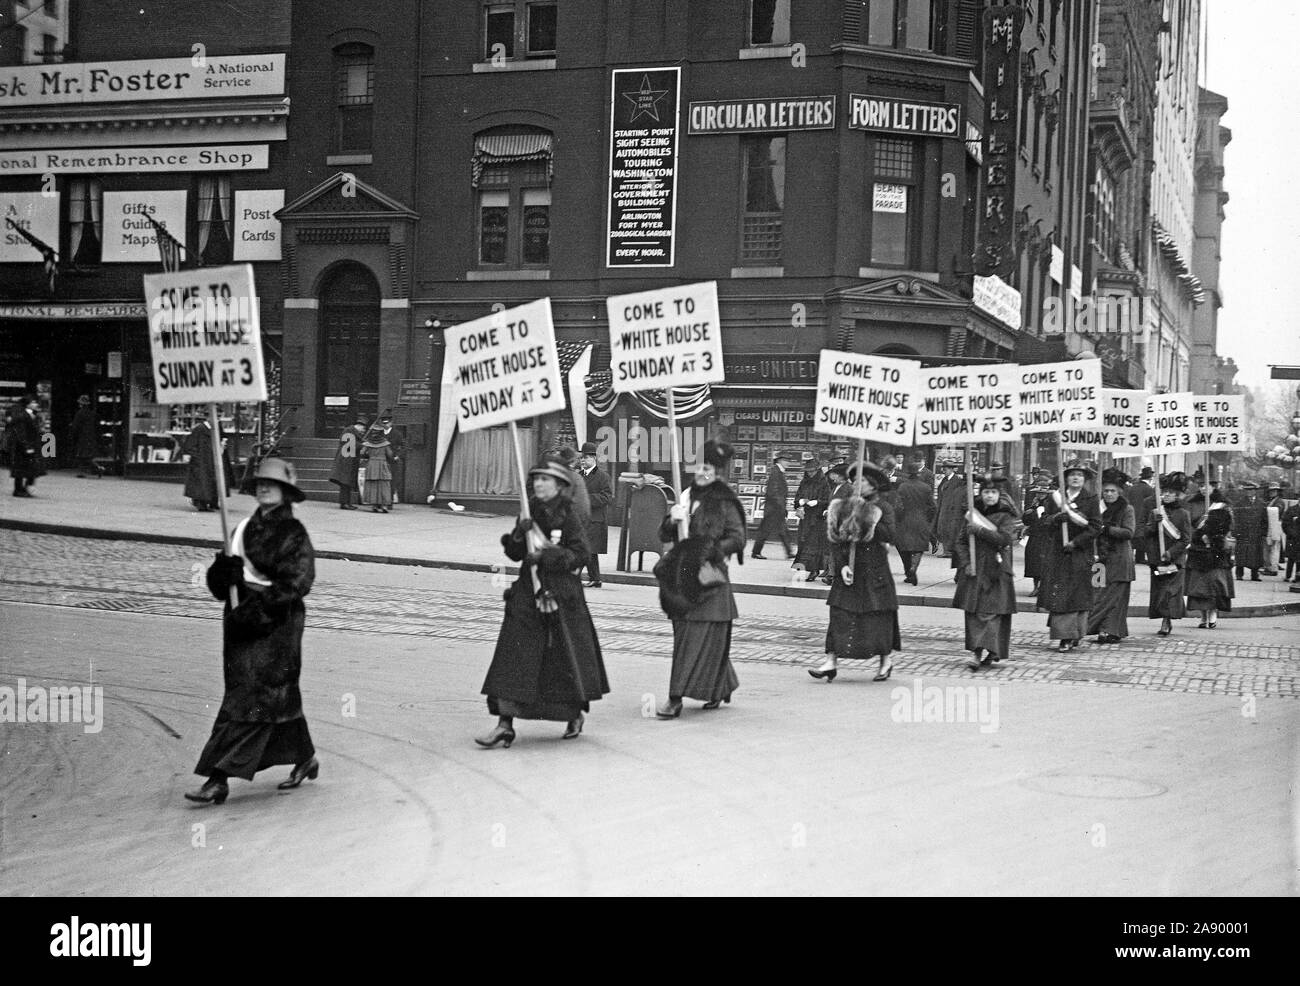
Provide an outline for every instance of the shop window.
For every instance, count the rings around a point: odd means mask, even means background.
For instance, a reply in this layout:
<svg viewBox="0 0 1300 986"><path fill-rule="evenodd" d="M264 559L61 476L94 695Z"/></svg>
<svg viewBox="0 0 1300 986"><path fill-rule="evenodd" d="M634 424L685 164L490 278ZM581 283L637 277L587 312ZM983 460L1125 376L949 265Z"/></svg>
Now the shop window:
<svg viewBox="0 0 1300 986"><path fill-rule="evenodd" d="M198 179L198 214L197 218L198 240L197 251L201 263L206 266L230 263L233 255L232 210L232 191L230 178L225 176L205 176Z"/></svg>
<svg viewBox="0 0 1300 986"><path fill-rule="evenodd" d="M74 178L69 181L67 189L68 205L68 246L66 254L76 266L97 265L102 261L102 182L97 178Z"/></svg>
<svg viewBox="0 0 1300 986"><path fill-rule="evenodd" d="M54 35L44 34L42 37L42 60L47 63L57 62L61 60L61 54L58 48L58 40Z"/></svg>
<svg viewBox="0 0 1300 986"><path fill-rule="evenodd" d="M866 21L866 44L874 46L927 50L933 50L933 7L936 0L869 0Z"/></svg>
<svg viewBox="0 0 1300 986"><path fill-rule="evenodd" d="M786 153L786 136L772 136L742 138L744 202L741 225L741 264L779 267L782 259L783 208Z"/></svg>
<svg viewBox="0 0 1300 986"><path fill-rule="evenodd" d="M790 14L791 0L751 0L750 5L749 40L750 45L784 45L790 43Z"/></svg>
<svg viewBox="0 0 1300 986"><path fill-rule="evenodd" d="M548 268L551 260L551 134L533 131L529 132L480 135L477 139L473 165L473 183L477 196L477 263L482 267L519 268Z"/></svg>
<svg viewBox="0 0 1300 986"><path fill-rule="evenodd" d="M374 70L374 49L366 44L350 43L334 48L336 105L335 124L335 150L340 154L370 153L373 146Z"/></svg>
<svg viewBox="0 0 1300 986"><path fill-rule="evenodd" d="M870 240L869 253L871 264L904 267L914 263L915 228L919 205L917 193L917 142L906 139L878 138L873 141L871 158L872 172L868 186L871 204Z"/></svg>
<svg viewBox="0 0 1300 986"><path fill-rule="evenodd" d="M507 2L489 0L484 5L484 60L525 58L542 59L555 57L557 48L557 3L540 0L514 0Z"/></svg>

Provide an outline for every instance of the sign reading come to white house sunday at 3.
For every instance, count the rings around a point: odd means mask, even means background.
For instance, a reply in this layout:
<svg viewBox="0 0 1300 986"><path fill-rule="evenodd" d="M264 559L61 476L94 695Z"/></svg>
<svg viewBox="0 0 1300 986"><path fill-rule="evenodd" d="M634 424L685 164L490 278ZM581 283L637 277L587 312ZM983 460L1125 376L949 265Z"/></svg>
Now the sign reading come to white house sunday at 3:
<svg viewBox="0 0 1300 986"><path fill-rule="evenodd" d="M267 398L260 337L260 318L251 265L245 264L143 276L149 323L152 366L159 404L258 402Z"/></svg>

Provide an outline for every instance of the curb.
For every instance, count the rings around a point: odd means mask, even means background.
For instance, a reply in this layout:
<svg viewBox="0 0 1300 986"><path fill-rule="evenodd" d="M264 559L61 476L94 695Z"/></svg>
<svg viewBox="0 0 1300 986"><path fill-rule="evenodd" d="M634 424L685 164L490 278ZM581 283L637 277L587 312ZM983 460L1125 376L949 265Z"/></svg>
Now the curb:
<svg viewBox="0 0 1300 986"><path fill-rule="evenodd" d="M218 549L222 547L221 540L173 535L123 531L28 521L0 519L0 528L28 533L49 534L73 537ZM447 570L516 574L519 568L512 565L499 565L326 550L316 550L316 557L324 559ZM825 598L830 590L826 588L757 585L732 582L732 592L750 595L784 596L794 598ZM1239 608L1219 613L1220 619L1257 618L1300 614L1300 598L1294 602ZM650 573L602 573L602 582L652 587L656 582ZM899 606L951 608L951 600L918 595L898 594ZM1039 613L1035 603L1027 600L1017 600L1017 613ZM1129 618L1146 618L1146 607L1130 606Z"/></svg>

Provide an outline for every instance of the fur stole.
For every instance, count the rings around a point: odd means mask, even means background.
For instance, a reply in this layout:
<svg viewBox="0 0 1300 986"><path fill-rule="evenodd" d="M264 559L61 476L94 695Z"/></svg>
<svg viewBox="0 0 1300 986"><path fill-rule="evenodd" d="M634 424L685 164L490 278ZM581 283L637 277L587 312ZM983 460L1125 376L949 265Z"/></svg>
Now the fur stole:
<svg viewBox="0 0 1300 986"><path fill-rule="evenodd" d="M846 498L832 501L827 513L827 529L828 539L833 543L867 542L873 539L876 525L883 514L874 495L867 497L854 494Z"/></svg>

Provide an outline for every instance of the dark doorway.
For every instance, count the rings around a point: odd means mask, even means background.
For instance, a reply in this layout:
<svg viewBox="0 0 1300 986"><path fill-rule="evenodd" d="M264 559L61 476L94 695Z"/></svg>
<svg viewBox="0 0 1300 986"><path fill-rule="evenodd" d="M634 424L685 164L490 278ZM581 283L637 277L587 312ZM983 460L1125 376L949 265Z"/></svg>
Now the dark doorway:
<svg viewBox="0 0 1300 986"><path fill-rule="evenodd" d="M378 285L368 270L359 264L348 263L331 270L321 290L321 341L319 375L321 401L317 416L317 434L329 436L337 435L354 421L357 414L364 414L369 421L378 414L379 350L380 340L380 299Z"/></svg>

